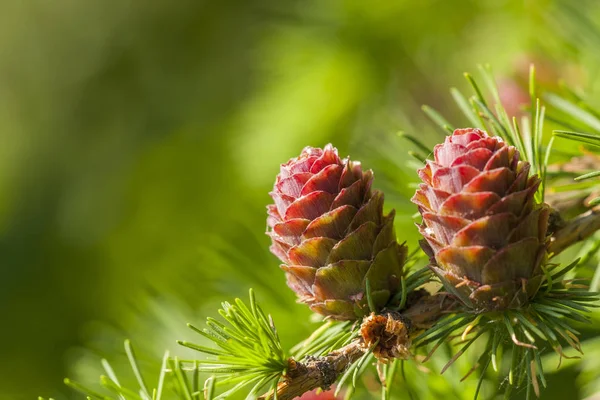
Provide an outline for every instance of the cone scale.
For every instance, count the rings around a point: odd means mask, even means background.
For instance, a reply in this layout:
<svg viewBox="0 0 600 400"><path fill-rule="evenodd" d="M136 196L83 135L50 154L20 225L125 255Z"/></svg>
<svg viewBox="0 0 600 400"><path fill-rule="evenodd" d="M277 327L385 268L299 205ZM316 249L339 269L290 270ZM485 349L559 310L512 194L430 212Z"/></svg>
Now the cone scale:
<svg viewBox="0 0 600 400"><path fill-rule="evenodd" d="M534 195L540 183L537 176L529 176L530 163L520 160L517 148L506 144L499 137L490 137L480 129L457 129L434 149L434 161L428 160L426 166L418 171L422 182L412 200L418 207L423 219L419 229L424 238L421 245L431 258L433 269L449 292L455 295L468 307L480 311L489 311L519 308L526 304L536 293L542 280L542 266L546 256L546 234L549 211L546 205L536 203Z"/></svg>
<svg viewBox="0 0 600 400"><path fill-rule="evenodd" d="M286 273L288 286L296 292L300 302L308 304L313 311L333 319L342 320L353 320L368 314L367 287L368 282L372 304L378 309L383 308L399 290L402 270L406 255L406 247L396 241L393 225L394 213L383 215L383 193L371 189L373 171L363 171L360 163L340 158L335 147L328 145L323 149L306 147L299 156L282 165L271 193L274 203L268 206L267 233L272 239L271 251L284 263L280 266Z"/></svg>

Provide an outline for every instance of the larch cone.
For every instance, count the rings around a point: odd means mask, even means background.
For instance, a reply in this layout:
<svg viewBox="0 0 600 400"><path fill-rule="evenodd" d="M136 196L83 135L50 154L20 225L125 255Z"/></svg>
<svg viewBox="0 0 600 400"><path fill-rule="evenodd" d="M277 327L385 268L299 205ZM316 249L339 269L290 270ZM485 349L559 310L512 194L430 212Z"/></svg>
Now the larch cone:
<svg viewBox="0 0 600 400"><path fill-rule="evenodd" d="M368 280L372 302L378 310L386 306L398 291L406 255L406 247L397 242L393 226L394 210L387 215L383 214L383 193L372 189L373 171L362 171L361 163L340 158L336 149L330 144L323 149L306 147L299 156L282 165L271 193L274 203L268 206L267 233L272 239L271 251L284 263L280 266L286 273L288 286L297 293L300 302L308 304L312 310L327 317L339 320L353 320L369 314L366 291Z"/></svg>
<svg viewBox="0 0 600 400"><path fill-rule="evenodd" d="M549 212L548 205L536 203L535 197L540 181L537 176L529 176L530 163L520 160L518 149L503 142L501 138L488 136L484 131L469 128L456 130L442 143L434 147L434 161L427 160L426 166L418 171L422 182L412 200L418 207L423 219L419 229L424 238L422 246L432 259L433 268L448 291L458 297L465 305L476 310L487 311L523 307L537 291L542 281L542 265L546 258L546 235Z"/></svg>

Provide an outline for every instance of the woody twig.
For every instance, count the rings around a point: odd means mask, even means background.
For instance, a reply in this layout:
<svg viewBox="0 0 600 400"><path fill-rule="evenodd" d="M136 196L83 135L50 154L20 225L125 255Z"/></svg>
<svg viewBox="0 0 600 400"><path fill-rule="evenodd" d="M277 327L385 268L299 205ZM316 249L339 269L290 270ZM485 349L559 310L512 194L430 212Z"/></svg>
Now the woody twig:
<svg viewBox="0 0 600 400"><path fill-rule="evenodd" d="M557 255L572 245L578 242L586 239L600 229L600 207L596 207L565 223L563 227L556 231L551 238L548 250L548 252Z"/></svg>
<svg viewBox="0 0 600 400"><path fill-rule="evenodd" d="M288 361L288 369L284 378L277 387L277 400L291 400L309 391L319 388L327 390L347 368L363 356L370 349L378 360L385 363L392 359L407 359L411 357L410 349L412 337L423 329L429 327L453 307L453 303L441 294L431 295L427 294L423 296L404 312L386 311L365 317L361 325L359 337L347 345L324 356L309 356L299 362L291 357ZM260 398L265 399L273 398L274 393L270 392Z"/></svg>

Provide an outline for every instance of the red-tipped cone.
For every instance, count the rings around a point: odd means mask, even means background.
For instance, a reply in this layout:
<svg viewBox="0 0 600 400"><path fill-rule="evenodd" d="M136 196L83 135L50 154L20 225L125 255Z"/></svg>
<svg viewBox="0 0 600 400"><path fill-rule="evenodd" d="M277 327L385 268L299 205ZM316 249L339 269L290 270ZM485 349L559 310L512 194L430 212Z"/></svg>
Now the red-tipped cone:
<svg viewBox="0 0 600 400"><path fill-rule="evenodd" d="M360 163L344 159L340 159L334 146L328 145L323 149L306 147L299 156L282 165L271 195L275 203L268 206L268 234L272 240L271 250L284 264L280 267L286 272L288 285L298 294L300 301L308 304L314 311L331 318L343 320L355 319L369 313L366 290L368 280L374 306L379 309L385 306L398 291L407 248L397 243L393 226L394 212L383 216L383 193L370 190L373 176L371 171L362 172Z"/></svg>
<svg viewBox="0 0 600 400"><path fill-rule="evenodd" d="M529 177L529 163L519 160L519 154L516 148L505 143L499 137L491 137L479 129L459 129L434 148L434 161L427 161L427 165L417 172L423 181L412 200L419 208L423 221L419 228L425 239L423 248L436 260L434 269L448 290L456 295L467 305L477 309L490 310L521 307L534 295L541 282L542 266L546 252L545 242L549 211L546 205L536 203L534 197L540 182L537 176Z"/></svg>

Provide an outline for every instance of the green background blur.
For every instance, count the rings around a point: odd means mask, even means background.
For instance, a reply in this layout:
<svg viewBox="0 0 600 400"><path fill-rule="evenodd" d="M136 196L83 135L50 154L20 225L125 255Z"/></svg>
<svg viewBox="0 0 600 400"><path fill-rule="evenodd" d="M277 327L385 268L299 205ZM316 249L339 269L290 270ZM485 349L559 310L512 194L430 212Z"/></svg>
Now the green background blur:
<svg viewBox="0 0 600 400"><path fill-rule="evenodd" d="M182 355L174 341L191 337L184 325L213 314L219 301L244 295L253 286L266 309L273 313L286 346L310 333L309 312L295 302L275 259L268 253L264 209L279 164L298 153L306 145L321 146L332 141L341 151L376 171L376 186L385 190L388 208L397 208L397 230L414 247L417 237L413 227L410 182L414 180L406 151L411 147L396 136L399 130L418 135L431 145L442 136L420 111L421 104L431 104L459 123L463 122L448 93L449 86L467 87L461 74L481 63L491 63L508 97L524 83L529 62L537 62L541 82L552 86L560 76L595 94L599 35L594 21L599 14L596 2L521 1L283 1L121 0L4 0L0 12L0 240L2 271L0 282L0 399L31 399L38 395L59 399L78 398L61 383L66 375L96 381L99 356L117 357L126 336L138 347L143 366L151 368L167 347ZM567 375L547 397L560 396L561 387L574 397L575 374Z"/></svg>

